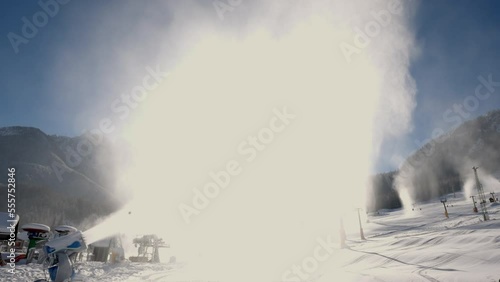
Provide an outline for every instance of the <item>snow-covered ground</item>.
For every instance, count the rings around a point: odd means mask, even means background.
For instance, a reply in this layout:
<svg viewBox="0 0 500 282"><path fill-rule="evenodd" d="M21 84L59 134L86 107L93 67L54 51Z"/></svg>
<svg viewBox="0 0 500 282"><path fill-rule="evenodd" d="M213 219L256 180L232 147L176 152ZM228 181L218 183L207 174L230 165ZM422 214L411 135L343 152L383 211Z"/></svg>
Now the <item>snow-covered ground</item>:
<svg viewBox="0 0 500 282"><path fill-rule="evenodd" d="M127 261L119 264L108 264L97 262L90 262L80 263L76 265L76 270L75 281L86 281L90 282L105 281L168 281L167 279L172 273L177 271L183 264L178 264L174 265L170 264L132 263ZM45 278L43 270L41 265L33 264L28 265L21 265L16 267L16 274L13 276L5 271L6 267L3 268L0 277L0 281L16 281L23 282L34 281L38 279Z"/></svg>
<svg viewBox="0 0 500 282"><path fill-rule="evenodd" d="M457 193L457 198L449 197L448 202L449 219L445 219L443 205L437 200L422 204L414 211L405 212L401 210L382 212L378 215L370 216L369 223L362 221L367 241L359 240L359 233L348 234L347 249L335 248L330 257L326 260L317 264L316 270L312 273L304 273L307 277L304 281L330 282L335 281L500 281L500 204L488 204L491 220L486 222L482 222L482 215L472 213L472 201ZM77 265L78 281L177 281L227 281L216 277L205 277L196 271L196 266L188 263L164 264L154 264L125 262L118 264L106 264L94 262L85 262ZM40 265L21 265L16 267L16 274L13 278L7 273L8 267L1 268L0 281L33 281L44 276ZM284 270L276 270L276 277L262 277L261 282L280 281ZM297 275L289 274L289 281L302 281ZM249 265L249 271L259 272ZM240 275L244 282L245 273Z"/></svg>
<svg viewBox="0 0 500 282"><path fill-rule="evenodd" d="M334 278L346 274L354 281L500 281L500 207L499 203L487 204L491 220L483 223L481 214L472 213L472 201L468 199L455 199L451 196L448 201L449 220L444 217L444 206L438 201L430 202L419 206L423 210L410 211L405 215L404 211L398 211L390 212L384 215L371 217L369 223L365 225L366 241L350 241L349 248L338 251L340 258L330 265L325 265L321 281L338 281ZM341 272L327 269L339 267ZM457 193L457 197L462 196Z"/></svg>

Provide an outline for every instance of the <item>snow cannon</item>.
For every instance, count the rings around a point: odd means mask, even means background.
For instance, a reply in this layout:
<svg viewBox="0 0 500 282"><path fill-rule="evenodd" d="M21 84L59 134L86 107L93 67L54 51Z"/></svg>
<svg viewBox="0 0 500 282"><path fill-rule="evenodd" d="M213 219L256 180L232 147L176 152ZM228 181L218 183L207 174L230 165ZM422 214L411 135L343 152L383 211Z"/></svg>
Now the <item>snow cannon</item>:
<svg viewBox="0 0 500 282"><path fill-rule="evenodd" d="M75 274L72 261L70 258L71 254L75 254L86 249L86 245L82 235L82 232L78 230L63 236L57 237L46 243L43 248L48 264L48 270L50 281L59 282L71 281ZM37 280L41 282L45 280Z"/></svg>
<svg viewBox="0 0 500 282"><path fill-rule="evenodd" d="M22 230L27 232L29 243L27 250L27 254L29 255L30 249L34 248L39 241L46 240L49 238L50 227L47 226L47 225L35 223L29 223L31 224L26 224L21 227Z"/></svg>
<svg viewBox="0 0 500 282"><path fill-rule="evenodd" d="M65 236L58 237L46 243L44 247L44 250L48 256L49 255L57 252L70 250L76 252L83 251L86 247L81 231L76 231L72 233Z"/></svg>
<svg viewBox="0 0 500 282"><path fill-rule="evenodd" d="M61 225L54 228L55 231L54 238L57 238L65 236L78 232L78 229L72 226L66 225ZM77 249L75 250L68 250L66 253L74 263L77 260L78 256L82 251L83 250ZM83 249L86 249L86 245L85 248Z"/></svg>
<svg viewBox="0 0 500 282"><path fill-rule="evenodd" d="M56 231L55 235L57 236L54 237L60 237L65 236L67 235L78 231L75 227L67 225L61 225L54 228L55 233Z"/></svg>

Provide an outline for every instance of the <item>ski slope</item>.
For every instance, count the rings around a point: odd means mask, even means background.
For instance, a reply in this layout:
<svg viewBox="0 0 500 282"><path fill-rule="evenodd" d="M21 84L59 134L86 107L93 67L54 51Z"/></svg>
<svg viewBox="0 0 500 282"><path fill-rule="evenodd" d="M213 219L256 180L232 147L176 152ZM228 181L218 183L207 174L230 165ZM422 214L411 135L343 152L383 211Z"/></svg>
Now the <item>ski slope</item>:
<svg viewBox="0 0 500 282"><path fill-rule="evenodd" d="M445 218L443 205L437 200L421 205L414 211L409 211L405 214L403 210L388 212L380 216L370 217L370 223L365 224L366 241L350 241L347 249L340 250L341 259L329 266L325 266L324 273L319 281L339 281L334 278L345 277L344 281L500 281L500 228L499 213L500 207L499 203L487 204L491 220L483 223L481 214L472 213L472 201L463 199L462 194L457 193L457 198L448 197L448 205L449 219ZM338 272L327 269L340 269Z"/></svg>
<svg viewBox="0 0 500 282"><path fill-rule="evenodd" d="M437 200L419 205L415 211L394 210L381 212L368 218L369 222L362 221L365 234L367 240L360 240L358 233L347 233L347 247L343 249L337 247L329 259L319 263L314 273L307 273L307 278L301 280L297 275L289 275L289 281L316 281L320 282L345 281L500 281L500 207L499 203L487 204L492 219L483 223L481 214L472 213L472 201L464 198L461 193L457 193L457 198L448 197L448 205L449 219L445 218L443 205ZM156 264L124 262L119 264L106 264L95 262L84 262L77 265L77 281L170 281L224 281L224 275L207 277L197 270L196 266L188 263L164 264ZM8 268L2 267L0 274L0 281L32 281L44 277L41 265L19 265L16 269L16 274L13 278L7 272ZM263 277L261 281L283 281L282 274L284 269L277 269L275 277ZM259 271L249 264L248 269L254 273ZM245 281L245 274L241 273L241 281ZM230 268L223 271L231 272Z"/></svg>

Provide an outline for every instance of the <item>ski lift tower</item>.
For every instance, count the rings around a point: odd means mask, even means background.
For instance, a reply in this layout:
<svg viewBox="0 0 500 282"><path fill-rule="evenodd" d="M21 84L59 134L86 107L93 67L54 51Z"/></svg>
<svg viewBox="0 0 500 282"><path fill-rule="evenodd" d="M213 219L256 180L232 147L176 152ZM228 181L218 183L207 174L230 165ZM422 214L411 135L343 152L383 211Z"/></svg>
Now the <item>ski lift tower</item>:
<svg viewBox="0 0 500 282"><path fill-rule="evenodd" d="M478 192L478 195L482 212L483 214L484 221L485 221L489 220L489 216L486 205L486 199L482 185L479 180L477 173L477 171L478 167L473 167L474 173L475 174L476 188Z"/></svg>
<svg viewBox="0 0 500 282"><path fill-rule="evenodd" d="M134 256L129 258L131 262L146 262L159 263L160 261L159 252L159 248L167 248L171 247L162 240L164 239L158 238L156 235L152 234L150 235L146 235L139 238L134 238L133 242L138 248L138 256Z"/></svg>

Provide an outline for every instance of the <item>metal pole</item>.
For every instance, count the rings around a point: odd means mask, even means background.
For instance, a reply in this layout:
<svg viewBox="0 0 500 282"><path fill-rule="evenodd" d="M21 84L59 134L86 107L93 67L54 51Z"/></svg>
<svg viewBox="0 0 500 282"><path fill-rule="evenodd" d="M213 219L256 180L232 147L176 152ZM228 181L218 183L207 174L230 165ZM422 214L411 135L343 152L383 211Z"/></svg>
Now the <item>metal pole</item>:
<svg viewBox="0 0 500 282"><path fill-rule="evenodd" d="M447 200L445 199L441 199L441 203L443 204L445 210L445 214L446 218L450 218L449 217L447 210L446 204L445 204Z"/></svg>
<svg viewBox="0 0 500 282"><path fill-rule="evenodd" d="M480 199L480 205L482 210L484 221L490 220L489 219L489 217L486 205L486 199L482 185L479 180L477 173L477 171L478 167L473 167L474 172L475 176L476 183L476 187L478 191L479 201Z"/></svg>
<svg viewBox="0 0 500 282"><path fill-rule="evenodd" d="M345 244L346 239L346 235L343 222L343 220L341 217L340 222L340 227L339 231L340 235L340 244L341 248L345 248L346 246L346 242Z"/></svg>
<svg viewBox="0 0 500 282"><path fill-rule="evenodd" d="M359 212L361 208L357 208L358 216L359 225L360 229L360 236L361 240L366 240L366 238L365 238L361 222L360 216L360 212Z"/></svg>
<svg viewBox="0 0 500 282"><path fill-rule="evenodd" d="M476 204L475 197L476 196L470 196L471 199L472 197L474 208L473 210L476 214L478 211Z"/></svg>

